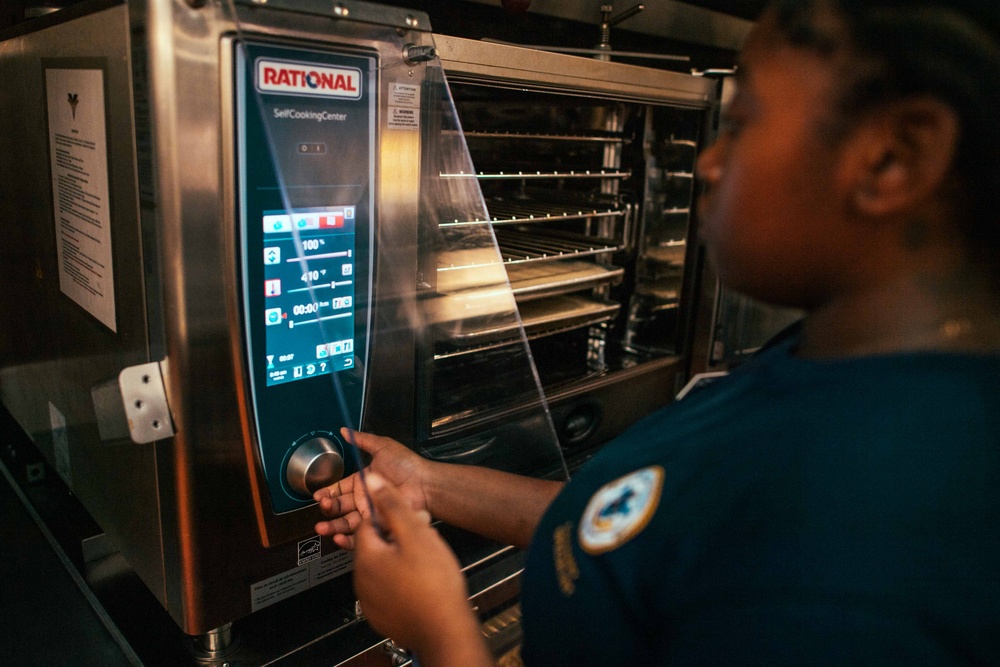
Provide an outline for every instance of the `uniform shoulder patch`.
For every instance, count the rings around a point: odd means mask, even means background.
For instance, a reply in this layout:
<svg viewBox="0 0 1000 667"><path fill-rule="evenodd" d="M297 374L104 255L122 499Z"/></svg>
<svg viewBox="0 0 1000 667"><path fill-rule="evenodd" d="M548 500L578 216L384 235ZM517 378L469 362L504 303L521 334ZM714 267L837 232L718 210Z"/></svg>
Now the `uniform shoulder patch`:
<svg viewBox="0 0 1000 667"><path fill-rule="evenodd" d="M663 482L664 472L662 467L653 465L630 473L604 485L593 495L587 505L579 525L578 538L582 549L589 554L596 555L614 550L631 539L645 528L658 507Z"/></svg>

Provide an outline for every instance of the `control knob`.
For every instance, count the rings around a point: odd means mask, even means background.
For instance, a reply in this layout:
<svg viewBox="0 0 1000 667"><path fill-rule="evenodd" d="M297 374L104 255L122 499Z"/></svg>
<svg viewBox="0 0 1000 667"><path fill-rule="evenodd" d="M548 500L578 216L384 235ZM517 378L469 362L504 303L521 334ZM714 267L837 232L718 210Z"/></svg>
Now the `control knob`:
<svg viewBox="0 0 1000 667"><path fill-rule="evenodd" d="M301 443L292 453L286 466L286 481L291 489L304 496L311 496L315 491L338 481L343 477L344 469L343 451L339 444L326 437L313 437Z"/></svg>

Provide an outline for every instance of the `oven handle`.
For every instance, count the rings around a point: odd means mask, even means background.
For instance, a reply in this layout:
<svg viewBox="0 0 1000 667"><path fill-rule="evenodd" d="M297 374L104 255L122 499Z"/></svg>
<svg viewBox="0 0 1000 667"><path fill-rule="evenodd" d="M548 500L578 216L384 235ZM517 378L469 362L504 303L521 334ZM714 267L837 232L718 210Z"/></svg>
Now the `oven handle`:
<svg viewBox="0 0 1000 667"><path fill-rule="evenodd" d="M623 241L628 252L634 251L636 246L637 240L634 238L633 221L635 209L634 204L630 202L625 205L625 211L622 236Z"/></svg>
<svg viewBox="0 0 1000 667"><path fill-rule="evenodd" d="M428 457L436 461L455 463L468 463L470 459L475 459L494 445L497 441L497 437L493 435L487 436L473 436L433 447L424 449Z"/></svg>

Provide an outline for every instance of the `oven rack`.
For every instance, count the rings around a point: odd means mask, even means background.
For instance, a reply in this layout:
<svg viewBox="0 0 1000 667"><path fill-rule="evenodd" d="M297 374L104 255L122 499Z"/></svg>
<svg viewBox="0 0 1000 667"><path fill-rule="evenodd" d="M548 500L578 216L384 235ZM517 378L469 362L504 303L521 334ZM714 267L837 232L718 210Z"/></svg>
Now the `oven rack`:
<svg viewBox="0 0 1000 667"><path fill-rule="evenodd" d="M476 251L454 252L446 254L438 268L438 294L444 303L457 303L464 298L470 303L486 304L486 312L494 314L492 305L509 289L518 302L598 288L607 285L618 285L624 277L624 269L617 266L600 264L583 260L566 260L555 262L528 262L501 264L492 249L484 248ZM443 321L454 320L445 307L440 316ZM472 306L468 305L454 311L469 314Z"/></svg>
<svg viewBox="0 0 1000 667"><path fill-rule="evenodd" d="M652 284L639 285L636 289L636 294L652 298L658 306L653 310L666 309L670 309L678 307L680 298L680 287L678 283L669 281L659 281Z"/></svg>
<svg viewBox="0 0 1000 667"><path fill-rule="evenodd" d="M584 209L574 210L554 204L545 205L539 204L500 206L489 204L490 218L467 220L455 219L451 222L440 223L439 227L461 227L491 223L495 226L528 223L535 223L625 216L625 211L618 209Z"/></svg>
<svg viewBox="0 0 1000 667"><path fill-rule="evenodd" d="M502 262L506 266L534 262L575 259L615 252L622 248L611 239L547 230L543 233L533 233L522 228L499 227L494 230ZM483 247L440 253L438 260L437 273L487 269L497 267L499 263L492 247ZM489 282L497 282L490 277Z"/></svg>
<svg viewBox="0 0 1000 667"><path fill-rule="evenodd" d="M465 131L464 136L471 139L510 139L528 141L534 140L551 141L561 141L587 143L589 142L607 144L625 144L626 140L623 136L616 134L599 135L595 134L570 134L548 133L512 132L485 131ZM449 133L458 134L454 130Z"/></svg>
<svg viewBox="0 0 1000 667"><path fill-rule="evenodd" d="M686 243L682 241L648 247L642 252L642 258L665 264L681 266L684 263L686 251Z"/></svg>
<svg viewBox="0 0 1000 667"><path fill-rule="evenodd" d="M587 170L583 171L571 170L564 172L554 171L518 172L506 172L502 171L490 173L483 172L475 173L467 173L463 171L456 174L446 173L440 173L440 179L453 179L476 178L480 180L512 180L535 179L607 179L611 178L628 179L633 175L630 170L618 170L602 169L600 170ZM679 177L693 178L693 174L679 172L668 175Z"/></svg>
<svg viewBox="0 0 1000 667"><path fill-rule="evenodd" d="M585 261L563 261L557 262L516 264L508 266L507 271L512 293L519 304L529 300L595 288L605 285L615 285L620 283L624 276L624 269L616 266L607 266Z"/></svg>
<svg viewBox="0 0 1000 667"><path fill-rule="evenodd" d="M608 301L599 301L578 295L565 295L518 304L521 323L528 341L597 324L613 319L620 311L620 303ZM519 329L516 323L503 324L491 327L476 328L473 322L467 321L456 324L471 324L470 328L461 330L453 327L445 331L445 339L453 345L460 346L435 353L434 360L439 361L514 345L520 342Z"/></svg>
<svg viewBox="0 0 1000 667"><path fill-rule="evenodd" d="M668 145L673 146L683 146L692 148L697 150L699 147L698 142L694 140L683 139L679 139L672 137L664 143Z"/></svg>
<svg viewBox="0 0 1000 667"><path fill-rule="evenodd" d="M574 208L562 204L531 201L521 202L500 200L494 199L487 203L487 207L494 225L504 225L528 222L541 222L580 219L590 219L609 216L620 217L624 215L624 210L613 208Z"/></svg>
<svg viewBox="0 0 1000 667"><path fill-rule="evenodd" d="M542 234L521 229L497 227L495 233L503 260L507 264L541 261L560 260L611 253L620 250L620 246L613 240L599 237L571 234L559 234L550 230Z"/></svg>

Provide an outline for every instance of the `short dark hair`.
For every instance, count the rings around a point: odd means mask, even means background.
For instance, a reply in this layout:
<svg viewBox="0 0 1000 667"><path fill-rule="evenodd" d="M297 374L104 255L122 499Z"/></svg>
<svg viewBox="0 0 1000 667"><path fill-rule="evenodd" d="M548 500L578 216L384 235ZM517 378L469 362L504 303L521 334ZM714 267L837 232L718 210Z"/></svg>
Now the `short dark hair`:
<svg viewBox="0 0 1000 667"><path fill-rule="evenodd" d="M996 0L776 0L771 4L780 29L791 44L829 55L846 48L851 65L845 75L845 85L835 113L845 123L886 102L921 95L933 96L950 106L957 115L962 128L953 168L959 183L956 208L970 250L989 254L982 257L997 266L1000 249L1000 64L1000 3ZM825 15L836 17L834 29L821 18Z"/></svg>

